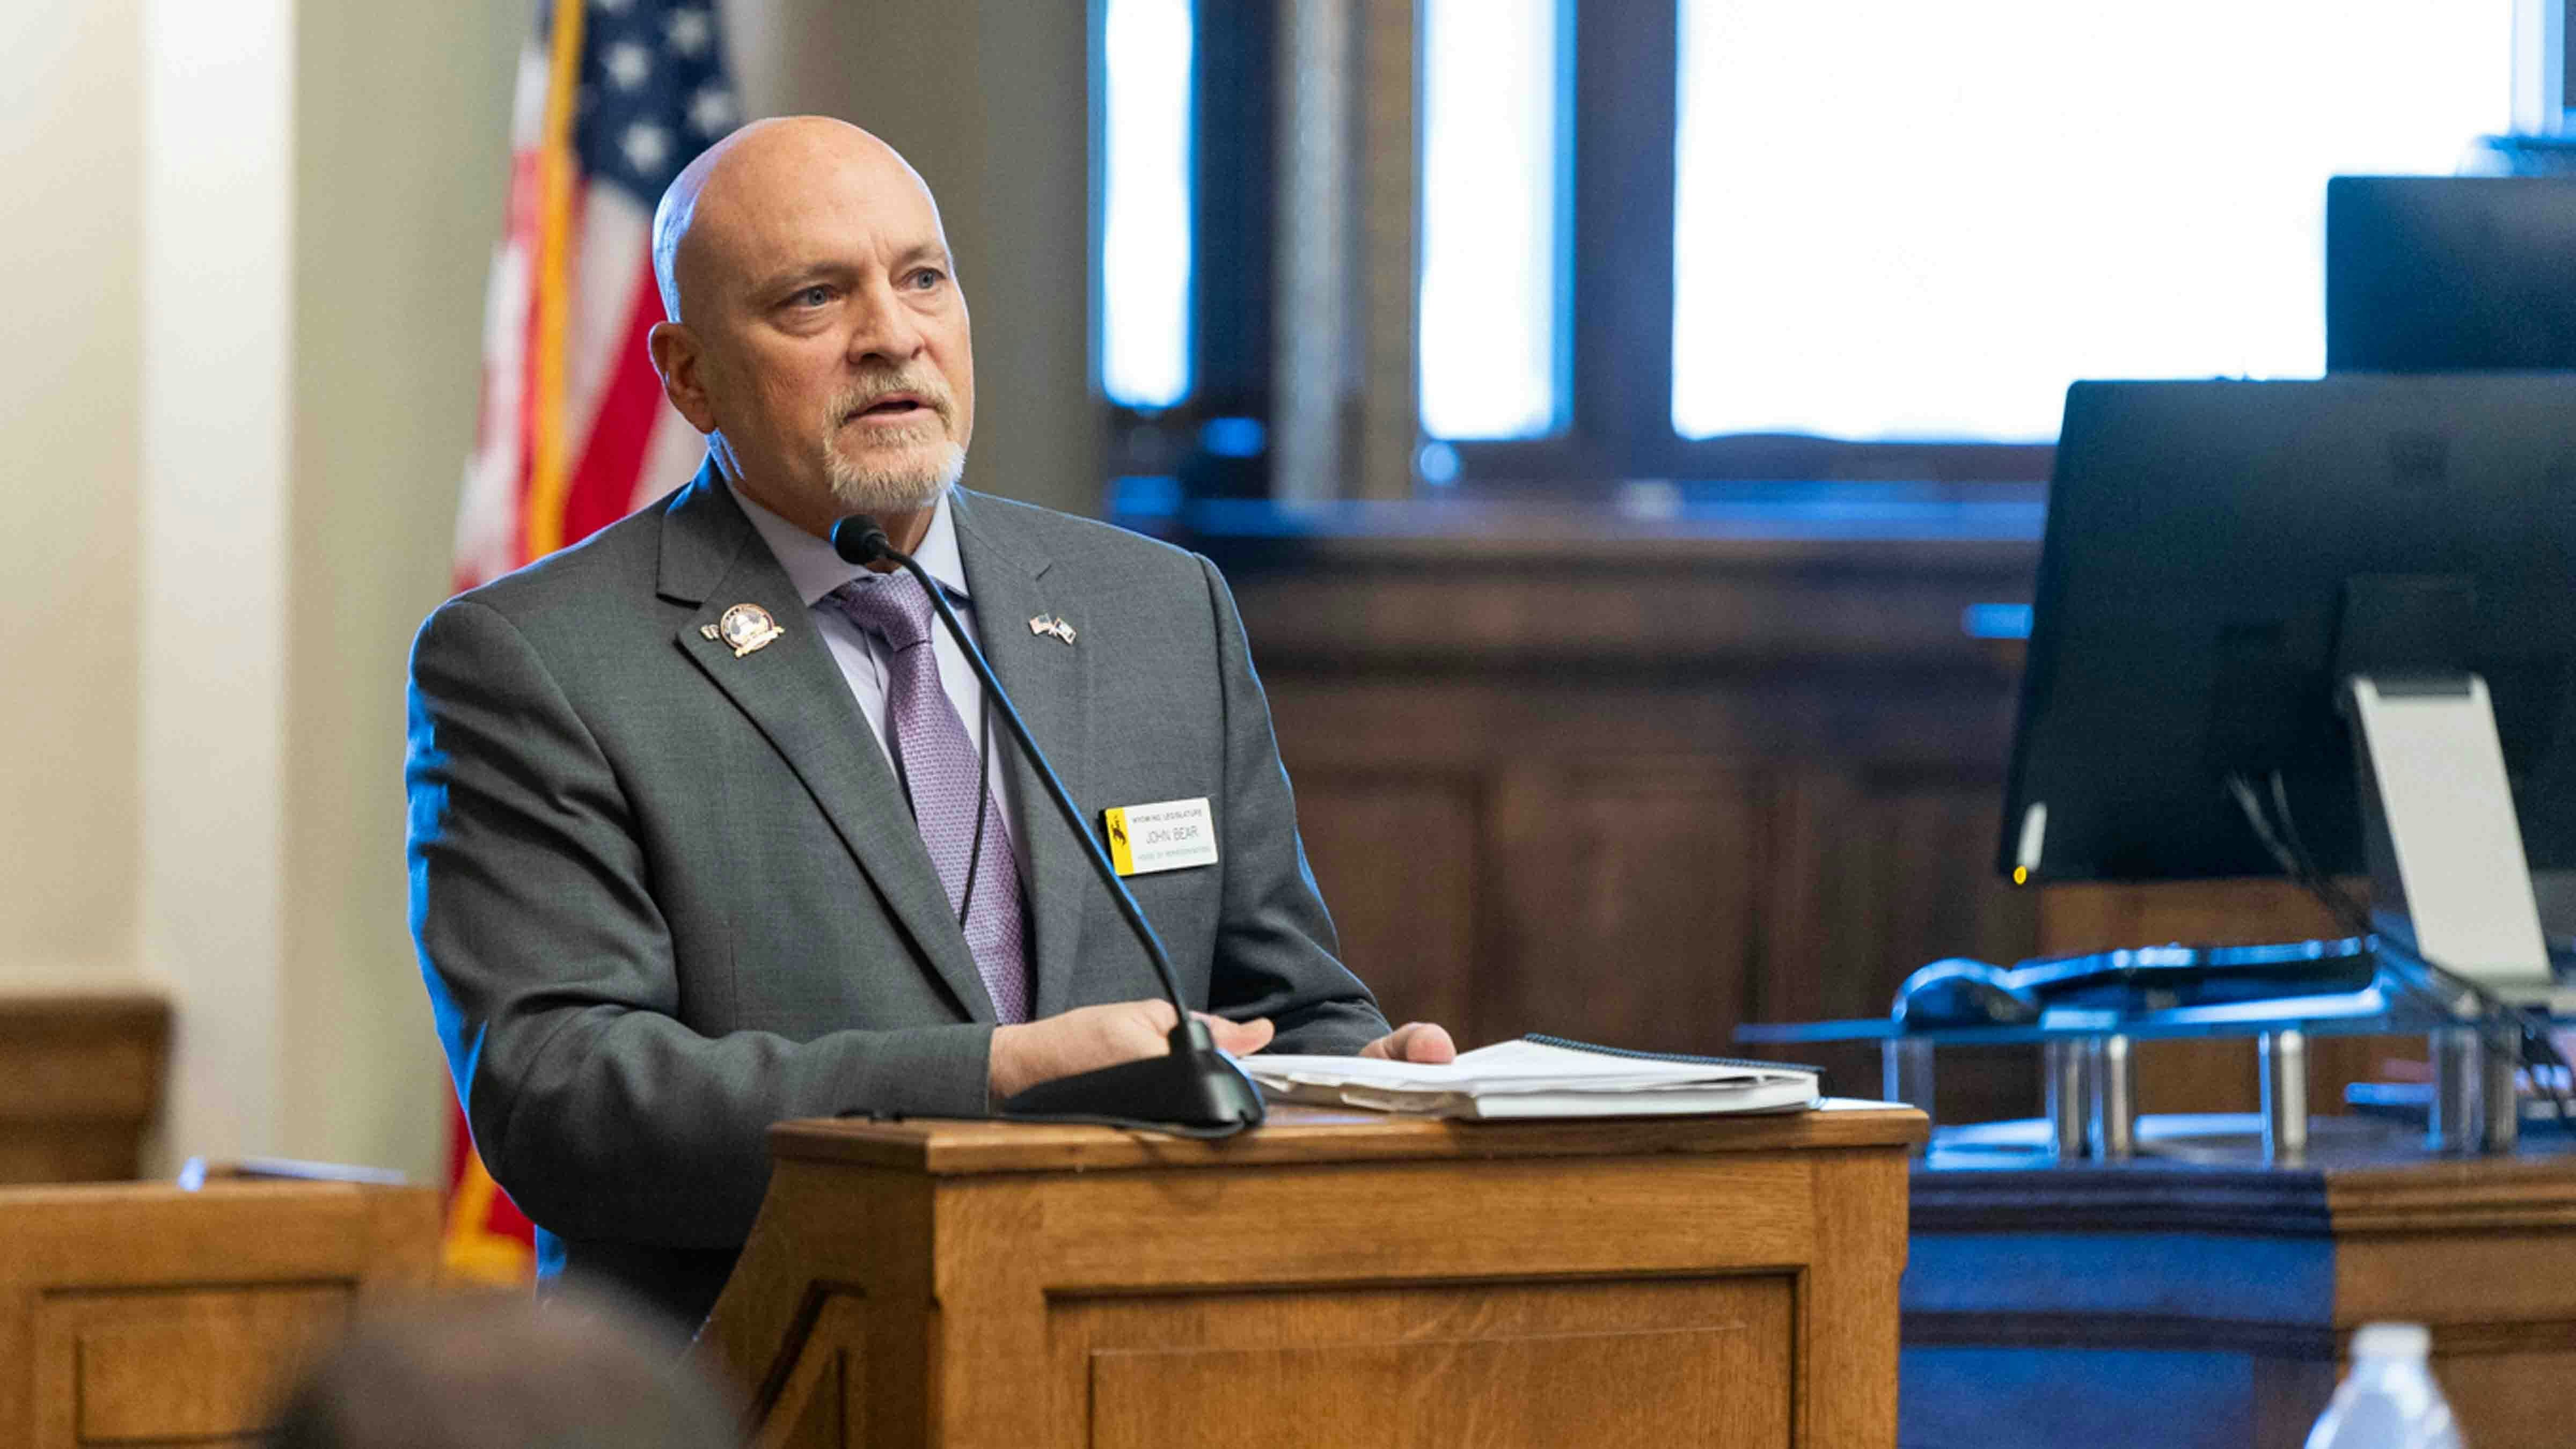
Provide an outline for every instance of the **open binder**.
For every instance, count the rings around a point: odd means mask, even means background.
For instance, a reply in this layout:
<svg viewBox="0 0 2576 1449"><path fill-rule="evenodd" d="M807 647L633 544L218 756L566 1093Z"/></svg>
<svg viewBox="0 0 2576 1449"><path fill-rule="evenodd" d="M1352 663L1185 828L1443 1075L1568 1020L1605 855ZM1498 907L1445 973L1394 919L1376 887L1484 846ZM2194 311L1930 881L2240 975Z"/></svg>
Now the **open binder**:
<svg viewBox="0 0 2576 1449"><path fill-rule="evenodd" d="M1463 1053L1452 1064L1428 1065L1343 1056L1255 1055L1241 1060L1244 1069L1273 1101L1465 1119L1559 1118L1804 1111L1818 1101L1820 1073L1813 1068L1739 1059L1656 1054L1587 1045L1547 1036L1528 1036Z"/></svg>

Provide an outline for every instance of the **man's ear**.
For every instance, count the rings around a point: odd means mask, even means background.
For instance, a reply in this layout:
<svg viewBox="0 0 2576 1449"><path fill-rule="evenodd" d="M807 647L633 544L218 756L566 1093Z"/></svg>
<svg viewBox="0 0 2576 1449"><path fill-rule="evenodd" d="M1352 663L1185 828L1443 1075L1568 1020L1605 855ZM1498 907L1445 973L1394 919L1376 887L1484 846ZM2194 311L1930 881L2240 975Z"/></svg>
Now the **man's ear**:
<svg viewBox="0 0 2576 1449"><path fill-rule="evenodd" d="M711 403L703 385L700 370L703 353L697 340L686 325L665 320L654 325L648 332L648 352L670 402L701 435L715 432L717 425Z"/></svg>

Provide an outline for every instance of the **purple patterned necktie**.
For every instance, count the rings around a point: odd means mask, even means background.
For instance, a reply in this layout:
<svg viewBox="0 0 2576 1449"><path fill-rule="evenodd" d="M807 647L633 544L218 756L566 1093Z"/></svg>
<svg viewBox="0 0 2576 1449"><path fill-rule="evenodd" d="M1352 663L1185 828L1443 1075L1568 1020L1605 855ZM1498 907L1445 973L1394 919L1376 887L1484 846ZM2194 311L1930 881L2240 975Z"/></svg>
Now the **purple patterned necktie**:
<svg viewBox="0 0 2576 1449"><path fill-rule="evenodd" d="M998 802L984 786L978 757L956 708L943 689L931 641L932 600L913 576L900 572L845 584L826 597L860 628L878 634L890 648L885 712L887 741L911 800L917 826L954 912L966 901L972 857L972 894L962 929L1001 1023L1026 1022L1031 1014L1026 922L1012 846ZM974 847L979 804L983 813L981 855Z"/></svg>

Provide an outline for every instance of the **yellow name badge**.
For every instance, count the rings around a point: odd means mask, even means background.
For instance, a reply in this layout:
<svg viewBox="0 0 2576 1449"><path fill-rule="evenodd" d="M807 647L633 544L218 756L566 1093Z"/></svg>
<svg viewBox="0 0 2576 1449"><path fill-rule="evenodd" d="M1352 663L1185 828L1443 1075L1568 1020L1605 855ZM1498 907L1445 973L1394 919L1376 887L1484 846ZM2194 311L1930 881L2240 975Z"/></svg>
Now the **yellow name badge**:
<svg viewBox="0 0 2576 1449"><path fill-rule="evenodd" d="M1148 874L1215 863L1219 859L1208 798L1198 798L1112 808L1103 813L1112 861L1121 877Z"/></svg>

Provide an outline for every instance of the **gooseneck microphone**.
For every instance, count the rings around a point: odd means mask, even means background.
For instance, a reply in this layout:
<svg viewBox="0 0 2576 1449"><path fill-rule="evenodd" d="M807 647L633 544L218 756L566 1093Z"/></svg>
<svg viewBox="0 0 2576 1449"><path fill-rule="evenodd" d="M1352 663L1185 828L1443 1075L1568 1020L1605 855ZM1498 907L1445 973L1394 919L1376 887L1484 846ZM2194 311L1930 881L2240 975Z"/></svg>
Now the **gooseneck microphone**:
<svg viewBox="0 0 2576 1449"><path fill-rule="evenodd" d="M1178 1017L1167 1055L1141 1059L1034 1085L1003 1102L1000 1114L1008 1118L1149 1126L1199 1136L1229 1135L1260 1123L1265 1116L1261 1093L1233 1059L1218 1049L1207 1025L1193 1016L1166 950L976 644L956 616L943 590L911 555L900 550L872 517L852 514L833 525L830 541L838 556L857 566L889 560L913 575L926 592L939 619L958 646L1055 807L1082 846L1085 855L1152 964Z"/></svg>

